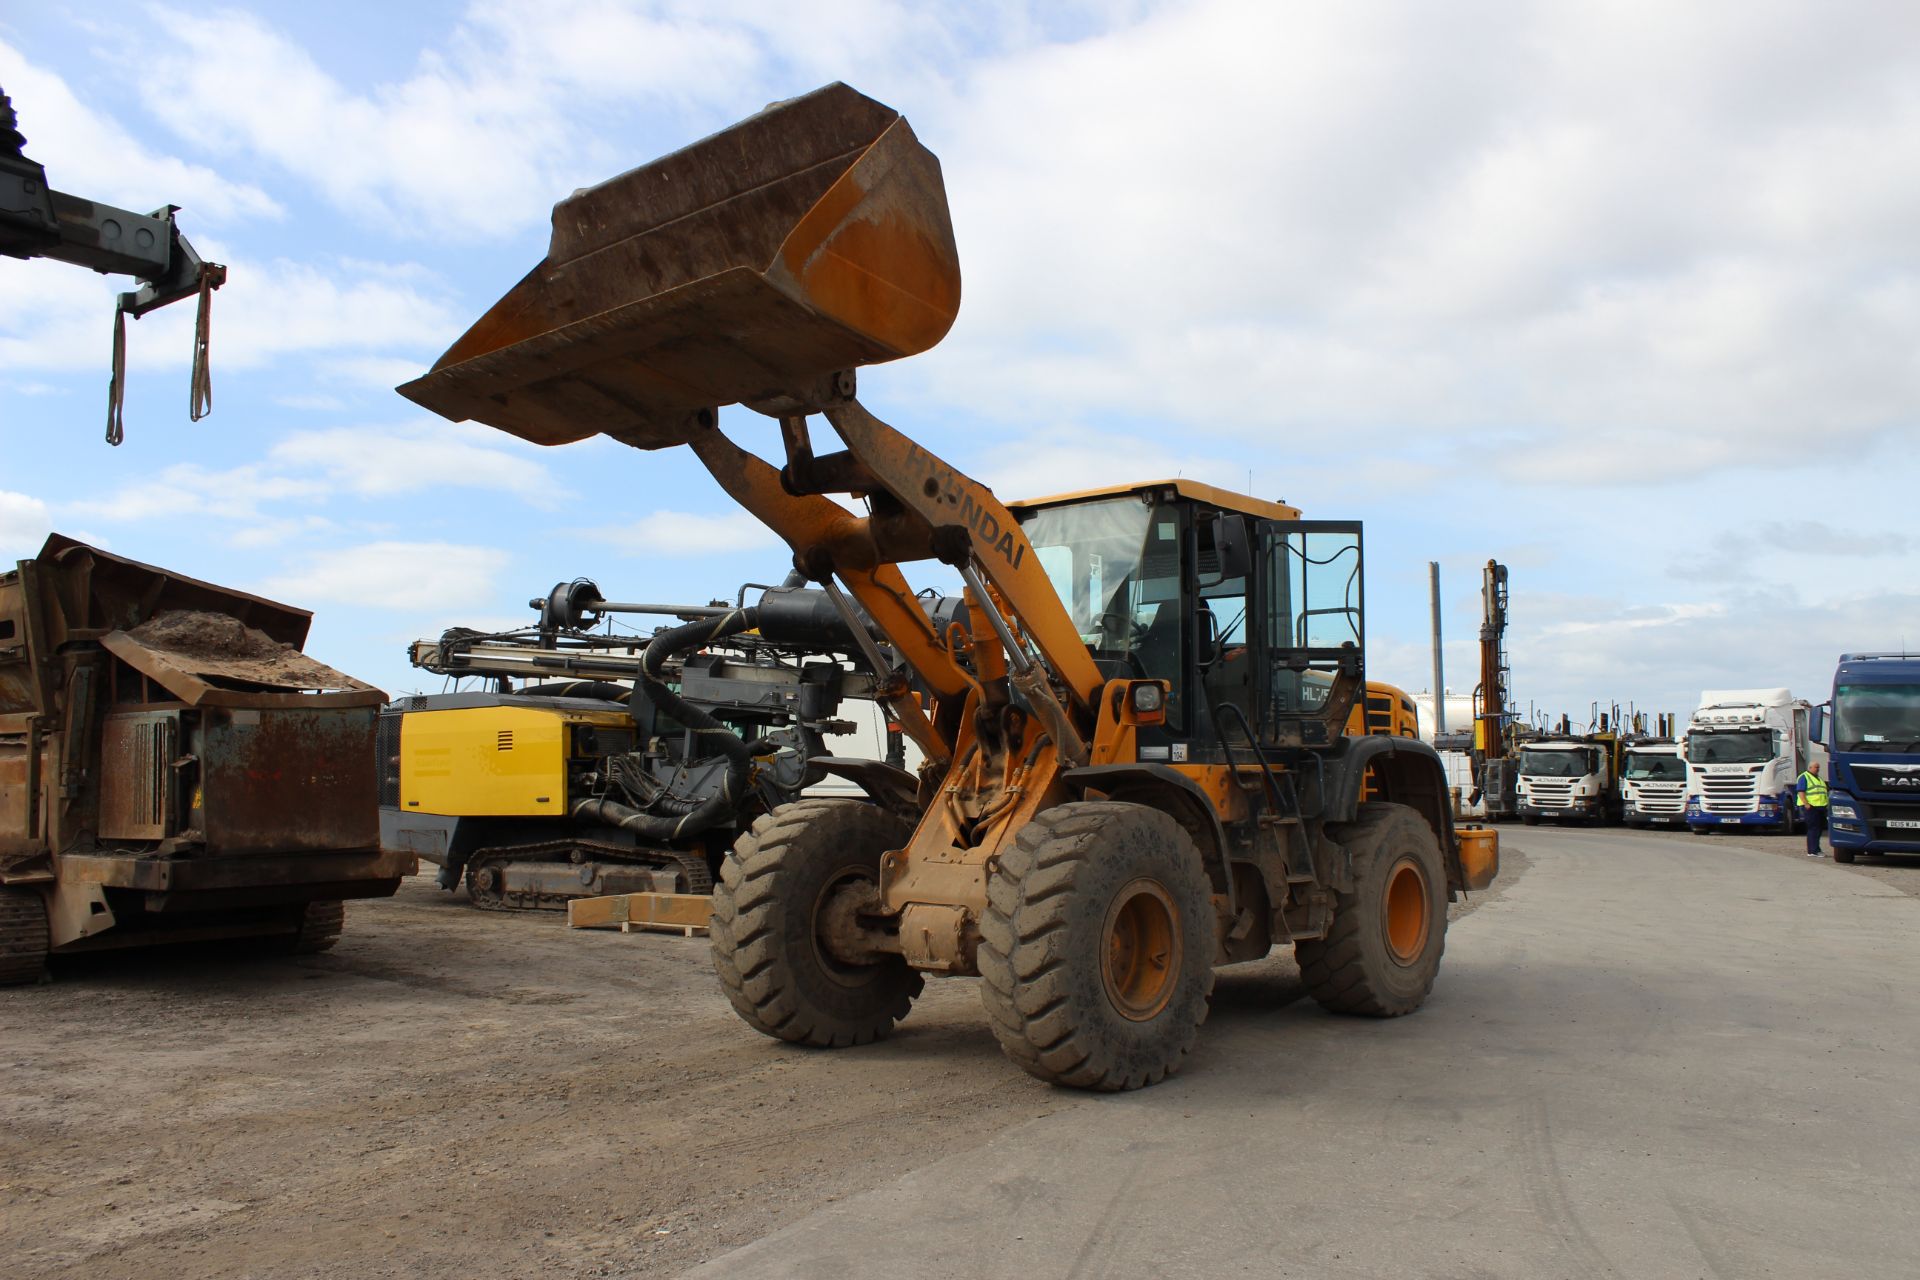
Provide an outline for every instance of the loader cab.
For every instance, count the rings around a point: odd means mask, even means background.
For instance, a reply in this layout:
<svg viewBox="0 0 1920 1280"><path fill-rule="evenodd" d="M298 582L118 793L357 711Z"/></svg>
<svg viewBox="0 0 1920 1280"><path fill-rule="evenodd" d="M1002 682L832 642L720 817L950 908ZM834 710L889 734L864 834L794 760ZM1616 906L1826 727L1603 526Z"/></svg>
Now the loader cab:
<svg viewBox="0 0 1920 1280"><path fill-rule="evenodd" d="M1142 757L1195 762L1224 760L1227 746L1321 747L1333 745L1343 732L1365 681L1361 528L1357 522L1306 522L1295 509L1184 480L1170 480L1017 503L1012 508L1090 653L1108 678L1158 678L1170 682L1166 724L1141 736Z"/></svg>

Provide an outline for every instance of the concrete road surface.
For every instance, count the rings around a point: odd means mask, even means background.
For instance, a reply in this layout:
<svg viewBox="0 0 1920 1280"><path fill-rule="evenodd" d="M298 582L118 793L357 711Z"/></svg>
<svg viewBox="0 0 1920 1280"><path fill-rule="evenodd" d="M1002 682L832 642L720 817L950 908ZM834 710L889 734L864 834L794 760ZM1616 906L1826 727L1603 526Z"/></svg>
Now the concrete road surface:
<svg viewBox="0 0 1920 1280"><path fill-rule="evenodd" d="M1209 1277L1914 1277L1920 1260L1920 899L1832 864L1684 836L1508 827L1503 838L1529 852L1532 868L1500 896L1453 926L1438 988L1423 1011L1393 1022L1340 1019L1317 1010L1285 966L1225 973L1198 1053L1182 1078L1160 1088L1068 1107L825 1209L693 1271L695 1277Z"/></svg>

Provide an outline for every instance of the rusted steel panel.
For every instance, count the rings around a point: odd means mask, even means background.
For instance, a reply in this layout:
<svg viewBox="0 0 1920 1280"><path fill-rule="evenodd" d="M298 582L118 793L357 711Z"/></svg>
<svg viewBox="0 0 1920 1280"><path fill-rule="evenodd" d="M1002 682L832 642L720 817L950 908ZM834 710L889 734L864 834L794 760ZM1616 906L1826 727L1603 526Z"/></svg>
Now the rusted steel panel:
<svg viewBox="0 0 1920 1280"><path fill-rule="evenodd" d="M107 839L158 840L174 834L178 809L176 762L180 757L180 718L177 712L109 714L102 731L100 770L100 835Z"/></svg>
<svg viewBox="0 0 1920 1280"><path fill-rule="evenodd" d="M202 823L210 854L353 849L378 845L377 764L375 753L376 707L300 710L208 708L203 712L201 758Z"/></svg>
<svg viewBox="0 0 1920 1280"><path fill-rule="evenodd" d="M205 650L197 651L165 647L125 631L116 631L100 639L106 649L191 706L226 701L213 695L225 692L242 703L259 696L252 691L222 690L212 681L227 681L289 691L330 690L360 695L347 701L357 705L377 705L384 701L384 694L297 651L287 650L264 659L230 656Z"/></svg>

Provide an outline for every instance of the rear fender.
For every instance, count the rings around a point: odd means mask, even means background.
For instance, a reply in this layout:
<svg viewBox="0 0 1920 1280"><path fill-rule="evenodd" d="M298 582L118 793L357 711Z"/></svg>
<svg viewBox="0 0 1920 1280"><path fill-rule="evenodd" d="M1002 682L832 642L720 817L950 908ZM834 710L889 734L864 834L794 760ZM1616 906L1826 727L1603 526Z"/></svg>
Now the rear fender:
<svg viewBox="0 0 1920 1280"><path fill-rule="evenodd" d="M1426 820L1438 839L1448 874L1449 896L1465 887L1466 879L1458 850L1445 768L1437 752L1429 745L1416 739L1378 735L1348 737L1326 759L1327 777L1323 814L1328 822L1350 822L1357 816L1362 790L1370 771L1379 799L1411 807Z"/></svg>

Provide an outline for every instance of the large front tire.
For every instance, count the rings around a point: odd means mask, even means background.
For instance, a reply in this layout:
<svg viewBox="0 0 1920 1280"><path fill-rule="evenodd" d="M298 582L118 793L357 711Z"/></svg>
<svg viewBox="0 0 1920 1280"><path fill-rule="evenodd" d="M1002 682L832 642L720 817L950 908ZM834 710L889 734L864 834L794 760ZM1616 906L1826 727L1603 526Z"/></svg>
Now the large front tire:
<svg viewBox="0 0 1920 1280"><path fill-rule="evenodd" d="M1420 1007L1432 988L1444 948L1446 925L1446 874L1435 832L1415 810L1399 804L1375 802L1362 805L1357 819L1337 834L1352 859L1353 887L1337 897L1333 923L1327 937L1297 942L1296 954L1308 992L1324 1007L1335 1012L1380 1017L1402 1016Z"/></svg>
<svg viewBox="0 0 1920 1280"><path fill-rule="evenodd" d="M1214 922L1210 883L1191 839L1170 816L1144 806L1118 802L1074 802L1045 811L1028 823L992 870L978 959L982 999L1002 1048L1014 1062L1039 1079L1071 1087L1115 1091L1151 1085L1180 1070L1207 1015L1213 986Z"/></svg>
<svg viewBox="0 0 1920 1280"><path fill-rule="evenodd" d="M758 819L727 855L713 897L709 933L714 966L732 1006L751 1027L776 1039L822 1047L843 1047L868 1043L887 1037L923 988L923 976L895 955L870 964L848 964L831 955L820 936L825 908L836 893L860 882L877 883L881 856L911 839L912 825L872 804L846 799L810 799L782 805Z"/></svg>

